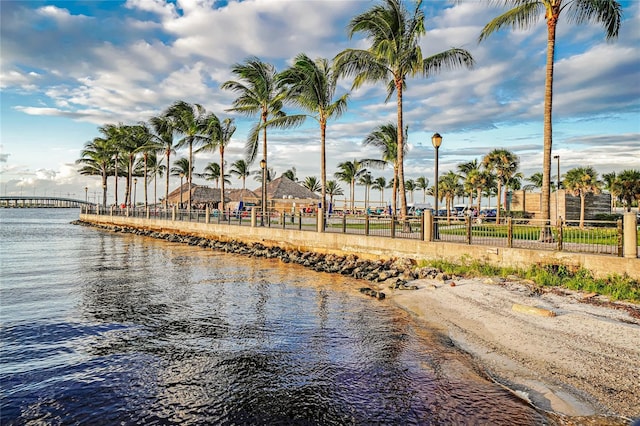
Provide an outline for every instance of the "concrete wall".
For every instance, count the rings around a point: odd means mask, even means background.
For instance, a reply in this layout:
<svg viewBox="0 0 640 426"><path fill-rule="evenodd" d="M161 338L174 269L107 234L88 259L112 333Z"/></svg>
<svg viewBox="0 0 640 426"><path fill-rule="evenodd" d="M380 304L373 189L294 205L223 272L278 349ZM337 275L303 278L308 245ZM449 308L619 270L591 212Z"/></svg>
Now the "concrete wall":
<svg viewBox="0 0 640 426"><path fill-rule="evenodd" d="M367 259L401 257L432 260L445 259L453 262L463 258L475 259L498 266L527 267L537 264L561 264L578 267L583 267L591 271L594 275L604 277L611 274L626 274L635 279L640 279L640 259L588 254L513 248L508 248L440 242L428 242L415 240L335 233L325 233L258 227L196 223L135 218L102 216L82 214L79 219L87 222L128 226L162 232L192 235L224 241L236 240L247 243L258 242L268 246L276 246L288 249L345 255L354 254Z"/></svg>
<svg viewBox="0 0 640 426"><path fill-rule="evenodd" d="M580 197L574 196L561 189L557 194L553 192L550 197L550 206L551 218L561 217L566 220L580 220ZM532 214L534 218L541 218L541 194L538 192L529 192L521 190L513 192L510 208L514 211L525 211ZM606 214L611 213L611 195L607 193L605 194L587 194L585 201L585 220L595 220L597 215L602 213ZM556 199L558 203L558 207L556 211Z"/></svg>

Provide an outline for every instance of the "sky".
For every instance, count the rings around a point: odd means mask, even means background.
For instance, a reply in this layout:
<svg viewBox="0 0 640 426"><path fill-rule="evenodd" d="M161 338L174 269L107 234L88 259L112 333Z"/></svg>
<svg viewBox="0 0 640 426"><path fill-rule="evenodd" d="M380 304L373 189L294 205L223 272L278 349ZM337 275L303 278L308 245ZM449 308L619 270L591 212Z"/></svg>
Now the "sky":
<svg viewBox="0 0 640 426"><path fill-rule="evenodd" d="M221 118L234 118L238 128L224 154L228 164L243 158L246 136L259 117L240 116L228 110L237 94L219 88L223 82L236 79L230 68L253 55L283 71L298 53L330 59L346 48L368 48L368 43L360 33L349 39L346 28L351 19L379 2L372 0L255 0L233 1L194 0L60 1L0 1L0 195L53 195L100 201L101 185L99 178L79 175L77 162L84 144L99 136L98 127L112 123L133 124L156 116L177 100L200 104ZM405 178L425 177L434 184L434 154L430 136L437 132L444 136L439 155L440 174L456 169L457 164L481 158L494 148L505 148L520 156L520 171L527 177L542 170L543 108L546 50L546 27L543 19L529 31L503 30L479 44L477 39L484 25L507 9L490 7L486 1L463 0L456 2L424 0L426 34L420 42L425 57L455 47L466 49L475 59L475 68L446 71L434 76L409 78L404 96L404 117L409 133L409 151L405 159ZM574 167L593 166L600 174L640 167L640 1L622 1L623 21L618 39L607 41L601 24L574 25L561 18L557 32L553 116L553 155L560 155L561 174ZM335 97L350 93L347 113L328 123L326 148L328 179L332 179L339 162L381 157L379 150L362 145L362 140L380 125L396 121L395 95L387 104L385 84L366 85L353 92L349 78L341 80ZM269 163L277 176L295 166L297 179L320 175L319 129L316 120L308 119L301 128L268 131ZM200 173L209 162L220 162L216 154L197 154L194 172ZM383 176L391 180L392 169L371 170L373 177ZM259 189L260 183L249 177L247 188ZM241 180L231 176L231 188L241 188ZM113 200L113 179L109 180L109 200ZM164 194L164 182L158 182L157 194ZM194 183L216 186L196 177ZM179 185L179 178L171 178L172 189ZM380 192L372 191L371 200L379 200ZM422 194L415 193L415 202L421 202ZM340 183L347 197L348 184ZM174 159L188 155L180 150ZM300 113L288 107L287 114Z"/></svg>

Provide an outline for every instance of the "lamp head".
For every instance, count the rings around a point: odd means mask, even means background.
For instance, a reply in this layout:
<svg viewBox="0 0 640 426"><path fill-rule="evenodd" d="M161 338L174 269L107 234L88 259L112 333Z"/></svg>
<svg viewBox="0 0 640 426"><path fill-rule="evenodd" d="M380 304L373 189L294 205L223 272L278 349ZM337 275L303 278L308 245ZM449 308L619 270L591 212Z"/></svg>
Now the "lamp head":
<svg viewBox="0 0 640 426"><path fill-rule="evenodd" d="M560 156L559 155L555 155L554 154L553 159L559 159Z"/></svg>
<svg viewBox="0 0 640 426"><path fill-rule="evenodd" d="M261 169L265 169L266 165L266 162L263 158L260 162L260 165Z"/></svg>
<svg viewBox="0 0 640 426"><path fill-rule="evenodd" d="M441 145L442 141L442 137L439 133L435 133L432 137L432 143L434 147L435 148L439 148Z"/></svg>

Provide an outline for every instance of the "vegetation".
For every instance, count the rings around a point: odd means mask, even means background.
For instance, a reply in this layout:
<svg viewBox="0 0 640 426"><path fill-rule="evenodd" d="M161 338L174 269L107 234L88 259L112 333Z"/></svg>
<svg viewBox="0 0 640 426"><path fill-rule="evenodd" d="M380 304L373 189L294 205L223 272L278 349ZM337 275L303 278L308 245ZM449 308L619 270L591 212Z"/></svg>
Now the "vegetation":
<svg viewBox="0 0 640 426"><path fill-rule="evenodd" d="M595 278L589 271L582 268L573 268L565 265L547 264L536 265L527 269L521 269L491 265L480 261L463 258L458 262L443 260L425 261L419 262L418 267L429 266L437 268L446 273L467 277L477 277L496 276L501 277L516 276L533 281L538 287L561 287L573 290L598 293L609 297L613 300L622 300L640 303L640 282L627 276L613 275L603 278Z"/></svg>

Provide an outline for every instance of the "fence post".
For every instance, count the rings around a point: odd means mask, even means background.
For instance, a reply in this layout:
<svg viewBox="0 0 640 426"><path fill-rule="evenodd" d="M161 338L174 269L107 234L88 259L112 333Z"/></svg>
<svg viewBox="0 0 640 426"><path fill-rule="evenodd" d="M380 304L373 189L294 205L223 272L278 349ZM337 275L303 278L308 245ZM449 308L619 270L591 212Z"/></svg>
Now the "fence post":
<svg viewBox="0 0 640 426"><path fill-rule="evenodd" d="M514 247L513 246L513 222L511 217L507 217L507 228L508 233L507 238L507 246L510 248Z"/></svg>
<svg viewBox="0 0 640 426"><path fill-rule="evenodd" d="M369 214L365 215L365 235L369 235L369 224L370 226L369 220L370 216L368 215Z"/></svg>
<svg viewBox="0 0 640 426"><path fill-rule="evenodd" d="M286 214L283 210L281 218L282 222L282 229L285 229L286 223Z"/></svg>
<svg viewBox="0 0 640 426"><path fill-rule="evenodd" d="M635 212L626 212L623 217L623 224L618 223L619 228L622 224L623 230L623 256L626 258L638 258L637 239L637 218Z"/></svg>
<svg viewBox="0 0 640 426"><path fill-rule="evenodd" d="M391 238L395 238L396 230L396 217L397 216L393 215L391 217Z"/></svg>
<svg viewBox="0 0 640 426"><path fill-rule="evenodd" d="M302 211L299 211L298 214L298 229L301 230L302 230Z"/></svg>
<svg viewBox="0 0 640 426"><path fill-rule="evenodd" d="M563 228L564 220L560 216L558 220L557 235L557 250L562 252L563 248Z"/></svg>
<svg viewBox="0 0 640 426"><path fill-rule="evenodd" d="M347 221L346 216L348 215L344 213L343 212L342 223L342 232L345 233L346 233Z"/></svg>
<svg viewBox="0 0 640 426"><path fill-rule="evenodd" d="M431 210L425 209L422 216L423 218L423 222L422 226L423 230L423 241L433 241L433 216Z"/></svg>
<svg viewBox="0 0 640 426"><path fill-rule="evenodd" d="M256 227L257 225L257 209L254 205L251 210L251 227Z"/></svg>
<svg viewBox="0 0 640 426"><path fill-rule="evenodd" d="M178 208L174 205L172 208L172 219L170 220L175 221L176 221L177 209Z"/></svg>
<svg viewBox="0 0 640 426"><path fill-rule="evenodd" d="M466 230L467 244L469 244L469 246L472 242L472 220L471 216L467 216L465 217L466 225Z"/></svg>

